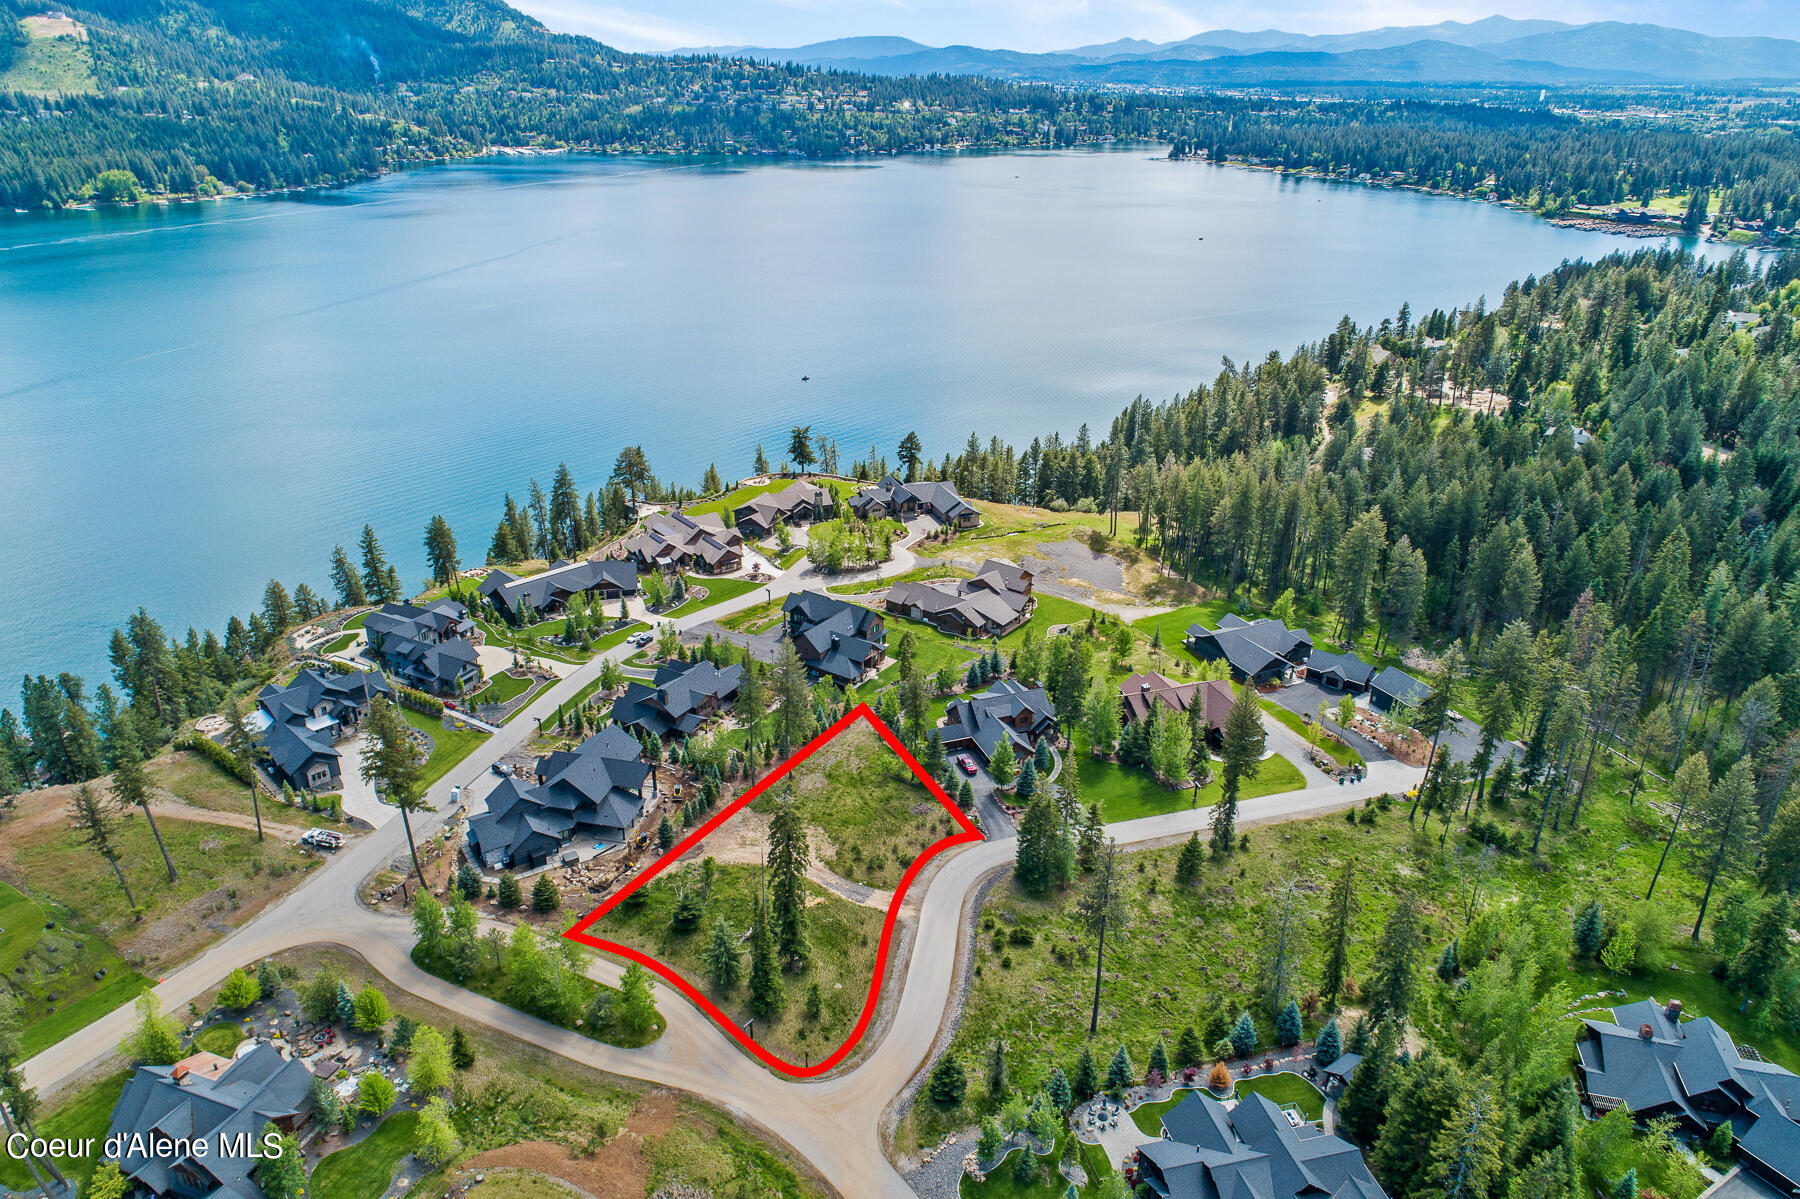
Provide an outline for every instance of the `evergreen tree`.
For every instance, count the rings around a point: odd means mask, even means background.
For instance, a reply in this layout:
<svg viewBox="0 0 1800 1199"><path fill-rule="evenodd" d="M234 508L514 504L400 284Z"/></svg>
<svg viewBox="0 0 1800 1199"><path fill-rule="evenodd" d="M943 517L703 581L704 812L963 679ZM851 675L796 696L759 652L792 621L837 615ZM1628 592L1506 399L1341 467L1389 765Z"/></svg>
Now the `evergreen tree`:
<svg viewBox="0 0 1800 1199"><path fill-rule="evenodd" d="M1009 1078L1005 1053L1005 1042L997 1037L992 1043L989 1055L985 1082L987 1094L990 1101L997 1104L1005 1100L1009 1092Z"/></svg>
<svg viewBox="0 0 1800 1199"><path fill-rule="evenodd" d="M1783 976L1791 956L1789 933L1793 923L1792 905L1787 897L1778 895L1772 898L1757 915L1743 945L1730 961L1727 976L1728 981L1750 1000L1766 999Z"/></svg>
<svg viewBox="0 0 1800 1199"><path fill-rule="evenodd" d="M1168 1052L1163 1039L1160 1035L1153 1045L1147 1066L1146 1079L1147 1084L1153 1079L1166 1081L1171 1074Z"/></svg>
<svg viewBox="0 0 1800 1199"><path fill-rule="evenodd" d="M1265 736L1259 707L1252 689L1245 687L1237 690L1222 732L1221 757L1221 797L1212 814L1211 846L1215 854L1223 857L1235 849L1237 808L1242 781L1257 776L1265 746Z"/></svg>
<svg viewBox="0 0 1800 1199"><path fill-rule="evenodd" d="M1297 1002L1290 999L1278 1015L1276 1025L1276 1040L1278 1045L1285 1048L1290 1048L1299 1044L1303 1035L1303 1022Z"/></svg>
<svg viewBox="0 0 1800 1199"><path fill-rule="evenodd" d="M1044 1093L1059 1114L1066 1115L1074 1105L1070 1083L1060 1067L1052 1067L1045 1085Z"/></svg>
<svg viewBox="0 0 1800 1199"><path fill-rule="evenodd" d="M479 872L471 862L466 861L459 867L456 877L456 888L463 898L472 902L480 898L483 888Z"/></svg>
<svg viewBox="0 0 1800 1199"><path fill-rule="evenodd" d="M428 523L424 536L424 546L434 582L442 586L449 586L455 581L460 564L454 535L448 523L442 515L434 515Z"/></svg>
<svg viewBox="0 0 1800 1199"><path fill-rule="evenodd" d="M735 989L741 976L742 964L737 942L724 917L720 916L715 919L706 955L707 968L717 990L728 994Z"/></svg>
<svg viewBox="0 0 1800 1199"><path fill-rule="evenodd" d="M1109 1064L1106 1076L1106 1089L1116 1099L1122 1096L1124 1091L1134 1085L1137 1075L1129 1054L1124 1044L1120 1044Z"/></svg>
<svg viewBox="0 0 1800 1199"><path fill-rule="evenodd" d="M477 1059L476 1052L472 1041L459 1026L454 1026L452 1031L451 1050L452 1065L459 1070L465 1070L473 1067Z"/></svg>
<svg viewBox="0 0 1800 1199"><path fill-rule="evenodd" d="M785 1006L785 985L782 979L776 942L767 913L759 911L752 929L749 983L749 1002L751 1011L759 1017L769 1018L780 1013Z"/></svg>
<svg viewBox="0 0 1800 1199"><path fill-rule="evenodd" d="M1409 1012L1416 984L1417 960L1422 941L1419 920L1418 902L1415 895L1408 893L1401 896L1385 925L1375 951L1370 985L1366 990L1370 1020L1386 1023L1390 1018L1404 1020Z"/></svg>
<svg viewBox="0 0 1800 1199"><path fill-rule="evenodd" d="M810 954L805 928L805 873L810 861L807 833L797 805L790 792L778 805L769 827L767 865L769 902L777 945L784 961L794 968L802 967Z"/></svg>
<svg viewBox="0 0 1800 1199"><path fill-rule="evenodd" d="M399 810L416 877L421 888L427 887L419 859L410 820L412 813L430 810L431 806L426 794L425 758L411 737L411 727L394 703L378 696L371 701L363 722L363 742L360 774L364 781L377 785L389 804Z"/></svg>
<svg viewBox="0 0 1800 1199"><path fill-rule="evenodd" d="M967 1076L961 1059L952 1053L946 1053L932 1069L928 1082L928 1094L934 1103L947 1108L960 1106L967 1088Z"/></svg>
<svg viewBox="0 0 1800 1199"><path fill-rule="evenodd" d="M516 876L510 870L502 873L499 879L496 894L497 901L500 907L507 910L517 909L521 904L523 899L522 888Z"/></svg>
<svg viewBox="0 0 1800 1199"><path fill-rule="evenodd" d="M1084 1041L1076 1062L1073 1075L1069 1081L1076 1103L1086 1102L1099 1092L1100 1078L1096 1060L1093 1053L1091 1042Z"/></svg>
<svg viewBox="0 0 1800 1199"><path fill-rule="evenodd" d="M1177 884L1184 886L1192 886L1197 881L1204 861L1205 851L1196 831L1184 843L1176 861L1174 878Z"/></svg>
<svg viewBox="0 0 1800 1199"><path fill-rule="evenodd" d="M673 848L676 842L676 834L673 826L666 813L661 818L658 825L656 835L658 847L660 852L666 853Z"/></svg>
<svg viewBox="0 0 1800 1199"><path fill-rule="evenodd" d="M1014 873L1020 887L1027 895L1042 896L1048 893L1055 882L1060 830L1057 808L1048 793L1040 793L1033 797L1020 821L1018 828Z"/></svg>
<svg viewBox="0 0 1800 1199"><path fill-rule="evenodd" d="M372 602L379 604L396 601L401 598L397 587L393 586L395 578L393 569L386 559L372 526L366 524L361 535L360 545L362 561L361 579L365 593Z"/></svg>
<svg viewBox="0 0 1800 1199"><path fill-rule="evenodd" d="M1452 1122L1465 1097L1466 1087L1461 1070L1443 1054L1427 1050L1404 1066L1396 1068L1386 1106L1385 1117L1369 1157L1369 1164L1394 1194L1415 1194L1433 1166L1431 1155L1425 1151Z"/></svg>
<svg viewBox="0 0 1800 1199"><path fill-rule="evenodd" d="M1381 1127L1395 1075L1399 1068L1396 1056L1399 1044L1399 1030L1396 1020L1383 1020L1372 1033L1369 1049L1354 1072L1339 1099L1338 1108L1338 1127L1341 1134L1359 1145L1371 1146Z"/></svg>
<svg viewBox="0 0 1800 1199"><path fill-rule="evenodd" d="M534 911L540 914L546 914L556 911L561 907L562 899L560 891L547 873L542 873L534 884L532 892L532 906Z"/></svg>
<svg viewBox="0 0 1800 1199"><path fill-rule="evenodd" d="M117 844L118 824L112 813L89 783L83 782L76 787L71 799L70 820L77 840L92 849L107 862L127 900L127 906L135 912L138 907L128 882L118 860Z"/></svg>
<svg viewBox="0 0 1800 1199"><path fill-rule="evenodd" d="M1348 975L1349 963L1349 941L1355 917L1360 907L1355 891L1355 858L1345 860L1342 871L1334 881L1327 903L1327 912L1323 935L1327 953L1322 973L1322 993L1327 1002L1335 1002L1341 993Z"/></svg>
<svg viewBox="0 0 1800 1199"><path fill-rule="evenodd" d="M360 607L368 604L368 595L362 579L355 570L344 547L340 544L334 547L331 559L330 572L339 607Z"/></svg>
<svg viewBox="0 0 1800 1199"><path fill-rule="evenodd" d="M1175 1051L1175 1061L1182 1068L1198 1065L1205 1056L1205 1049L1198 1031L1191 1024L1183 1027L1178 1035Z"/></svg>
<svg viewBox="0 0 1800 1199"><path fill-rule="evenodd" d="M1316 1065L1322 1069L1329 1067L1343 1052L1337 1020L1333 1017L1321 1028L1315 1042L1313 1058Z"/></svg>
<svg viewBox="0 0 1800 1199"><path fill-rule="evenodd" d="M162 857L169 882L178 881L178 874L151 809L149 781L142 764L142 756L135 733L126 725L116 738L111 789L115 801L121 809L135 808L143 814Z"/></svg>
<svg viewBox="0 0 1800 1199"><path fill-rule="evenodd" d="M1233 1025L1229 1035L1234 1055L1240 1057L1247 1057L1255 1050L1260 1038L1259 1031L1253 1018L1248 1011L1243 1011Z"/></svg>
<svg viewBox="0 0 1800 1199"><path fill-rule="evenodd" d="M1575 948L1581 957L1591 959L1597 957L1604 940L1603 912L1598 901L1593 899L1579 911L1574 922L1573 937Z"/></svg>
<svg viewBox="0 0 1800 1199"><path fill-rule="evenodd" d="M1446 983L1452 983L1460 972L1457 952L1457 942L1453 940L1446 945L1439 958L1436 968L1436 973L1439 979Z"/></svg>

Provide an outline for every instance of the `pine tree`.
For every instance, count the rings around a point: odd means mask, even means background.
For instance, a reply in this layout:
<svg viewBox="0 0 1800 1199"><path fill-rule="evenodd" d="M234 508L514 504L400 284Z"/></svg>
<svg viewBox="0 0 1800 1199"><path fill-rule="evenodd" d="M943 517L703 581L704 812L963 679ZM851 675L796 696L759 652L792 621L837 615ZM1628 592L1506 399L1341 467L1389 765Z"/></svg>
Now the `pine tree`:
<svg viewBox="0 0 1800 1199"><path fill-rule="evenodd" d="M454 535L448 523L442 515L434 515L429 521L424 534L424 546L432 571L433 580L441 586L450 586L455 580L460 564Z"/></svg>
<svg viewBox="0 0 1800 1199"><path fill-rule="evenodd" d="M1759 1000L1767 997L1780 979L1791 956L1791 947L1788 934L1793 922L1792 905L1786 896L1778 895L1770 900L1757 915L1742 946L1730 962L1727 977L1728 981L1750 999Z"/></svg>
<svg viewBox="0 0 1800 1199"><path fill-rule="evenodd" d="M1077 1103L1086 1102L1097 1094L1100 1083L1100 1079L1096 1060L1093 1053L1091 1042L1084 1042L1078 1056L1070 1083L1072 1093Z"/></svg>
<svg viewBox="0 0 1800 1199"><path fill-rule="evenodd" d="M1328 1067L1342 1055L1342 1044L1337 1021L1334 1016L1321 1028L1315 1042L1313 1057L1316 1065L1322 1069Z"/></svg>
<svg viewBox="0 0 1800 1199"><path fill-rule="evenodd" d="M1446 945L1439 958L1436 968L1437 978L1446 983L1452 983L1460 972L1459 966L1456 941L1452 940Z"/></svg>
<svg viewBox="0 0 1800 1199"><path fill-rule="evenodd" d="M736 939L723 916L715 918L706 956L706 964L716 989L727 994L734 990L740 979L742 967L741 958Z"/></svg>
<svg viewBox="0 0 1800 1199"><path fill-rule="evenodd" d="M1240 1057L1248 1057L1255 1049L1260 1038L1259 1031L1253 1018L1247 1010L1240 1013L1229 1034L1234 1055Z"/></svg>
<svg viewBox="0 0 1800 1199"><path fill-rule="evenodd" d="M1038 771L1034 758L1027 757L1019 774L1014 794L1020 799L1029 801L1038 791Z"/></svg>
<svg viewBox="0 0 1800 1199"><path fill-rule="evenodd" d="M1159 1036L1153 1045L1147 1066L1146 1082L1150 1084L1152 1080L1166 1081L1171 1074L1168 1053L1163 1037Z"/></svg>
<svg viewBox="0 0 1800 1199"><path fill-rule="evenodd" d="M676 836L674 828L666 813L661 818L658 825L656 834L658 846L661 852L666 853L675 846Z"/></svg>
<svg viewBox="0 0 1800 1199"><path fill-rule="evenodd" d="M770 824L767 863L769 901L776 940L783 960L795 967L802 966L809 955L805 924L805 901L804 880L810 857L807 834L797 805L790 792L779 804Z"/></svg>
<svg viewBox="0 0 1800 1199"><path fill-rule="evenodd" d="M333 549L330 572L339 607L360 607L368 604L368 598L362 578L357 574L344 547L340 544Z"/></svg>
<svg viewBox="0 0 1800 1199"><path fill-rule="evenodd" d="M1339 1099L1338 1108L1338 1130L1354 1143L1370 1147L1381 1127L1395 1073L1399 1069L1396 1057L1399 1041L1399 1029L1396 1021L1384 1019L1372 1034L1369 1049L1354 1072Z"/></svg>
<svg viewBox="0 0 1800 1199"><path fill-rule="evenodd" d="M1369 1163L1393 1194L1414 1194L1433 1164L1423 1147L1432 1146L1442 1131L1452 1123L1467 1093L1461 1070L1446 1055L1427 1050L1407 1064L1396 1068L1392 1079L1383 1122L1370 1153Z"/></svg>
<svg viewBox="0 0 1800 1199"><path fill-rule="evenodd" d="M1198 1065L1205 1056L1205 1050L1199 1033L1191 1024L1183 1027L1178 1036L1175 1051L1175 1058L1178 1065L1183 1068Z"/></svg>
<svg viewBox="0 0 1800 1199"><path fill-rule="evenodd" d="M1384 927L1374 955L1372 977L1366 992L1370 1019L1379 1023L1393 1018L1404 1020L1409 1011L1416 983L1418 951L1422 948L1417 897L1408 893L1401 896Z"/></svg>
<svg viewBox="0 0 1800 1199"><path fill-rule="evenodd" d="M967 1089L967 1076L961 1059L952 1053L946 1053L933 1068L928 1080L928 1093L933 1102L944 1107L954 1107L961 1104Z"/></svg>
<svg viewBox="0 0 1800 1199"><path fill-rule="evenodd" d="M1047 894L1054 883L1059 842L1059 821L1056 807L1047 792L1033 797L1020 821L1017 839L1014 873L1021 889L1033 897Z"/></svg>
<svg viewBox="0 0 1800 1199"><path fill-rule="evenodd" d="M1597 956L1602 946L1604 938L1603 912L1598 901L1593 900L1583 907L1577 915L1574 923L1573 936L1575 948L1581 957L1591 959Z"/></svg>
<svg viewBox="0 0 1800 1199"><path fill-rule="evenodd" d="M362 562L361 580L367 596L375 603L386 603L400 599L397 589L391 589L392 568L386 559L372 526L366 524L362 533L360 543Z"/></svg>
<svg viewBox="0 0 1800 1199"><path fill-rule="evenodd" d="M1121 1097L1124 1091L1134 1085L1137 1075L1125 1044L1120 1044L1109 1064L1106 1076L1106 1089L1115 1099Z"/></svg>
<svg viewBox="0 0 1800 1199"><path fill-rule="evenodd" d="M776 941L766 911L759 911L752 930L749 984L749 1002L752 1013L767 1019L783 1011L786 1001L785 988L778 960Z"/></svg>
<svg viewBox="0 0 1800 1199"><path fill-rule="evenodd" d="M1222 731L1221 758L1221 797L1212 814L1211 846L1215 854L1223 857L1235 849L1237 808L1242 781L1257 776L1265 746L1265 736L1259 707L1252 689L1245 687L1237 691Z"/></svg>
<svg viewBox="0 0 1800 1199"><path fill-rule="evenodd" d="M1303 1035L1303 1023L1298 1003L1290 999L1278 1015L1276 1025L1276 1040L1278 1045L1285 1048L1290 1048L1299 1044Z"/></svg>
<svg viewBox="0 0 1800 1199"><path fill-rule="evenodd" d="M507 910L517 909L522 902L522 889L518 879L511 871L505 871L500 877L497 888L496 897L500 907Z"/></svg>
<svg viewBox="0 0 1800 1199"><path fill-rule="evenodd" d="M1347 859L1341 872L1335 881L1328 899L1324 938L1327 949L1327 957L1323 968L1322 993L1327 1002L1336 1002L1348 975L1349 959L1349 940L1355 916L1360 907L1355 891L1355 859Z"/></svg>
<svg viewBox="0 0 1800 1199"><path fill-rule="evenodd" d="M1176 882L1183 886L1190 886L1197 882L1204 859L1205 851L1196 831L1184 842L1176 862L1174 876Z"/></svg>
<svg viewBox="0 0 1800 1199"><path fill-rule="evenodd" d="M483 887L479 872L472 863L465 861L459 868L456 878L456 887L463 897L472 902L481 896Z"/></svg>
<svg viewBox="0 0 1800 1199"><path fill-rule="evenodd" d="M474 1065L477 1059L473 1043L460 1027L456 1025L453 1029L451 1045L451 1058L453 1066L459 1070L469 1069Z"/></svg>
<svg viewBox="0 0 1800 1199"><path fill-rule="evenodd" d="M112 813L89 783L83 781L74 791L71 801L71 824L77 839L92 849L107 862L126 897L128 907L135 911L138 906L125 876L119 865L116 845L118 825Z"/></svg>
<svg viewBox="0 0 1800 1199"><path fill-rule="evenodd" d="M532 906L534 911L540 914L547 914L561 908L562 898L560 892L548 873L540 874L532 889Z"/></svg>
<svg viewBox="0 0 1800 1199"><path fill-rule="evenodd" d="M989 1055L985 1082L987 1094L990 1101L997 1104L1005 1100L1009 1092L1009 1078L1005 1053L1005 1042L997 1037L992 1043Z"/></svg>

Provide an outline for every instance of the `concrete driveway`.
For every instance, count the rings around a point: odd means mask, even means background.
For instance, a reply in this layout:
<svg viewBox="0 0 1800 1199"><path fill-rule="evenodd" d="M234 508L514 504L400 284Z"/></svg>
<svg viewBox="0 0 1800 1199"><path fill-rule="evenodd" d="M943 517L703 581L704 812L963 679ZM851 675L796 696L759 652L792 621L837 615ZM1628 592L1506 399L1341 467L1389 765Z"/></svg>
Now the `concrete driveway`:
<svg viewBox="0 0 1800 1199"><path fill-rule="evenodd" d="M1343 693L1329 690L1309 681L1300 681L1275 691L1267 697L1284 708L1299 715L1317 717L1318 707L1322 702L1331 710L1340 702ZM1360 733L1343 728L1334 720L1327 720L1322 723L1327 730L1339 736L1364 757L1365 761L1390 760L1391 756L1376 743Z"/></svg>
<svg viewBox="0 0 1800 1199"><path fill-rule="evenodd" d="M397 810L379 800L372 784L362 780L360 773L363 738L358 735L338 745L342 778L341 796L345 813L364 821L379 829L397 816Z"/></svg>

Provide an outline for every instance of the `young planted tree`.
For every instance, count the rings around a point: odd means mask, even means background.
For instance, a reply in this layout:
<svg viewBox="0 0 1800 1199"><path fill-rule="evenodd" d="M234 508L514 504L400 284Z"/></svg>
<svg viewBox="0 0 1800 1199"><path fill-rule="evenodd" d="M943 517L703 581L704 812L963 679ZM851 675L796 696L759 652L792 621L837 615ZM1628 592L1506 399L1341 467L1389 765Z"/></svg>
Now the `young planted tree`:
<svg viewBox="0 0 1800 1199"><path fill-rule="evenodd" d="M749 982L749 1006L754 1015L766 1018L779 1014L785 1006L786 995L775 938L771 928L766 908L759 908L752 928Z"/></svg>
<svg viewBox="0 0 1800 1199"><path fill-rule="evenodd" d="M430 804L425 794L424 757L411 737L411 727L394 704L377 695L371 702L363 723L363 745L360 771L362 779L381 788L390 804L400 812L416 877L422 889L426 886L410 820L411 813L429 810Z"/></svg>

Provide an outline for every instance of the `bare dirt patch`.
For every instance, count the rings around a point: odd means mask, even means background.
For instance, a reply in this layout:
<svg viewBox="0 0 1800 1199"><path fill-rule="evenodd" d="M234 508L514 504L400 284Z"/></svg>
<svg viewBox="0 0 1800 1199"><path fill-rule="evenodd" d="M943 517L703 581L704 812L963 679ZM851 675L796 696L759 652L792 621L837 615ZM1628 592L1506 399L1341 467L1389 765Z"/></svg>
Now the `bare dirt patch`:
<svg viewBox="0 0 1800 1199"><path fill-rule="evenodd" d="M674 1127L678 1113L677 1099L670 1091L658 1090L645 1094L636 1104L621 1133L592 1155L578 1156L565 1146L551 1142L525 1142L481 1153L468 1161L458 1173L462 1178L487 1170L502 1169L528 1170L561 1181L597 1199L641 1199L648 1189L650 1165L643 1149L644 1141L665 1135Z"/></svg>

